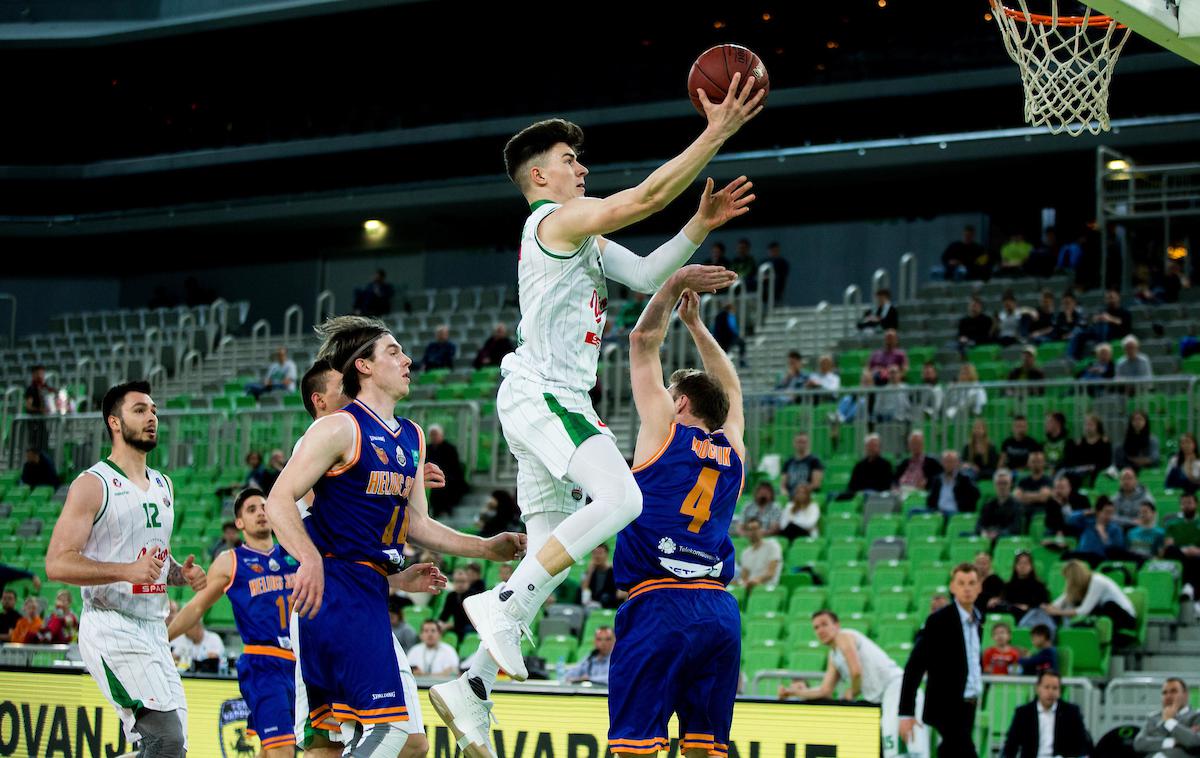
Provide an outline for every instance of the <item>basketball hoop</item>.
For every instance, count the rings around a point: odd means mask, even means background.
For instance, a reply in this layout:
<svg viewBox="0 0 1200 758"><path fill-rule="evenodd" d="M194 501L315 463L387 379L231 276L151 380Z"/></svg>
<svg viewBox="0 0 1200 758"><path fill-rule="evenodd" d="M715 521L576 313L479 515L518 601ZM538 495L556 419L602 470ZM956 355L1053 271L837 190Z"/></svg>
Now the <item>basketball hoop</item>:
<svg viewBox="0 0 1200 758"><path fill-rule="evenodd" d="M1129 29L1111 17L1092 13L1089 7L1082 16L1059 15L1060 0L1049 0L1050 15L1029 13L1027 0L989 0L1009 55L1020 67L1025 95L1025 121L1034 126L1046 125L1054 135L1064 132L1076 137L1086 131L1096 134L1109 130L1108 97L1112 74L1122 49L1129 36Z"/></svg>

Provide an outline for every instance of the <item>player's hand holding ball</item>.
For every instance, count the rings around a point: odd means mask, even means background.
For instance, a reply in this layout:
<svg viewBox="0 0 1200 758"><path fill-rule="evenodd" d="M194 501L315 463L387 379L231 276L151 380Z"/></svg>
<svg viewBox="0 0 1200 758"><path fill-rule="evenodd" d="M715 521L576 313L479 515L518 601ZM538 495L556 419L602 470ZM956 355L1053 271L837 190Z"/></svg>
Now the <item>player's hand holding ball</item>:
<svg viewBox="0 0 1200 758"><path fill-rule="evenodd" d="M158 583L161 574L164 561L158 558L153 550L148 550L128 567L128 581L134 585Z"/></svg>
<svg viewBox="0 0 1200 758"><path fill-rule="evenodd" d="M757 55L748 49L738 45L726 44L713 47L701 54L692 66L688 79L688 90L694 107L708 119L709 129L722 139L728 139L762 110L769 88L769 79L764 65Z"/></svg>
<svg viewBox="0 0 1200 758"><path fill-rule="evenodd" d="M194 591L201 591L206 587L207 583L206 573L202 567L195 564L195 555L189 554L185 561L181 566L181 572L183 577Z"/></svg>
<svg viewBox="0 0 1200 758"><path fill-rule="evenodd" d="M525 534L519 533L501 533L484 540L484 554L480 557L497 562L508 562L516 559L523 555L526 549L527 538Z"/></svg>
<svg viewBox="0 0 1200 758"><path fill-rule="evenodd" d="M701 322L699 314L699 297L696 292L690 289L685 289L681 296L678 308L678 313L681 320L687 327L692 328L700 326Z"/></svg>
<svg viewBox="0 0 1200 758"><path fill-rule="evenodd" d="M319 610L322 602L324 585L323 564L320 556L314 554L313 560L302 560L300 566L295 575L294 589L291 598L292 606L297 615L301 617L314 618Z"/></svg>
<svg viewBox="0 0 1200 758"><path fill-rule="evenodd" d="M757 198L755 194L747 194L754 184L745 176L741 176L728 184L719 192L713 193L714 182L711 177L707 179L695 220L703 226L710 233L731 220L750 212L749 204Z"/></svg>

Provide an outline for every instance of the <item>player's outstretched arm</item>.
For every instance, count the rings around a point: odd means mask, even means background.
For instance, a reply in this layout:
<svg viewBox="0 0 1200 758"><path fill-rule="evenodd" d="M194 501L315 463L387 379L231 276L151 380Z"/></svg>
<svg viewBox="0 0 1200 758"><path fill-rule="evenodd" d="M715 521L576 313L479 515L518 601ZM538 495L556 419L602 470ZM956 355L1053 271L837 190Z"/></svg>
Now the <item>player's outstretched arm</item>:
<svg viewBox="0 0 1200 758"><path fill-rule="evenodd" d="M745 427L742 390L740 380L730 359L701 320L699 314L699 296L693 291L683 293L680 309L680 318L688 329L700 354L705 372L720 384L727 394L729 402L729 411L723 428L726 436L741 458L745 458L745 447L743 438Z"/></svg>
<svg viewBox="0 0 1200 758"><path fill-rule="evenodd" d="M215 558L207 574L208 582L206 586L195 594L177 613L168 626L168 639L172 640L194 626L224 593L232 574L234 551L229 550L222 553Z"/></svg>
<svg viewBox="0 0 1200 758"><path fill-rule="evenodd" d="M157 583L161 574L163 560L155 556L154 551L148 551L132 563L116 563L95 561L84 556L82 552L90 537L93 525L102 515L101 511L105 503L105 487L96 476L86 473L80 475L71 485L62 511L53 531L46 555L47 579L79 586L97 585L118 582L144 584Z"/></svg>
<svg viewBox="0 0 1200 758"><path fill-rule="evenodd" d="M664 341L671 312L684 288L682 276L685 269L670 277L647 304L630 336L630 363L632 392L639 419L639 427L634 456L634 467L646 462L660 449L670 433L675 414L674 402L664 383L660 349Z"/></svg>
<svg viewBox="0 0 1200 758"><path fill-rule="evenodd" d="M680 233L644 258L613 241L601 238L599 242L604 259L604 267L608 277L641 292L653 293L681 266L685 264L709 233L731 220L748 212L755 195L748 193L753 185L745 176L740 176L718 192L714 192L714 183L711 177L706 180L699 208ZM730 277L725 286L732 284L736 277Z"/></svg>
<svg viewBox="0 0 1200 758"><path fill-rule="evenodd" d="M690 185L727 140L760 111L764 90L751 97L755 79L751 77L740 87L741 74L735 74L725 100L716 104L709 102L704 92L699 92L709 124L698 138L681 153L657 169L638 185L603 199L578 198L567 201L560 209L546 217L540 224L538 232L542 240L559 249L573 249L591 236L611 233L637 222L663 209Z"/></svg>

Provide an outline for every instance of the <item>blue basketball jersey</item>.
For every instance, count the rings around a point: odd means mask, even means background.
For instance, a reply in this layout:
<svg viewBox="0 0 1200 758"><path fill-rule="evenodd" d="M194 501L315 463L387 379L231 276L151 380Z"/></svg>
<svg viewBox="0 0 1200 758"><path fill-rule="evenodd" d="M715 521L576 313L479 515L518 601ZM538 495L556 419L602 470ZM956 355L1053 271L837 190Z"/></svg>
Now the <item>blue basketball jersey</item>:
<svg viewBox="0 0 1200 758"><path fill-rule="evenodd" d="M233 570L229 585L224 589L233 607L235 624L246 646L266 645L285 649L290 648L290 597L298 564L280 545L275 544L269 552L264 553L243 545L233 549Z"/></svg>
<svg viewBox="0 0 1200 758"><path fill-rule="evenodd" d="M314 502L309 516L304 522L311 539L322 554L344 560L370 563L390 573L400 569L403 559L403 548L408 532L408 500L417 482L417 468L425 447L422 430L410 420L398 417L399 427L394 432L371 410L356 400L340 411L354 420L358 431L354 453L350 461L327 472L314 486Z"/></svg>
<svg viewBox="0 0 1200 758"><path fill-rule="evenodd" d="M728 532L743 485L743 463L720 429L710 434L698 428L673 424L668 440L651 460L632 470L643 495L642 514L619 533L613 562L616 584L620 589L630 590L640 583L659 579L706 580L727 584L734 575L734 549Z"/></svg>

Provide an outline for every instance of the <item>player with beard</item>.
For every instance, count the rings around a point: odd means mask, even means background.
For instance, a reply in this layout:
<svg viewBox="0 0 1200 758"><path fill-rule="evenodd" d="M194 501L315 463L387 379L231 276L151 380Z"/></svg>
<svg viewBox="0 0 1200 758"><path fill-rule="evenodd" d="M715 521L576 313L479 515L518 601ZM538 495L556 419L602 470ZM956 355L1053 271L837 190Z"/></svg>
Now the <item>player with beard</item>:
<svg viewBox="0 0 1200 758"><path fill-rule="evenodd" d="M112 455L83 472L72 484L48 547L45 566L49 580L82 586L83 610L79 630L79 650L86 667L120 717L127 737L140 743L141 758L181 758L186 754L187 710L181 680L170 650L165 621L168 614L167 586L189 585L197 592L207 587L206 574L190 554L181 564L170 553L175 506L172 483L166 475L149 468L145 460L157 443L157 410L146 381L132 381L112 387L102 400L102 417L112 441Z"/></svg>

